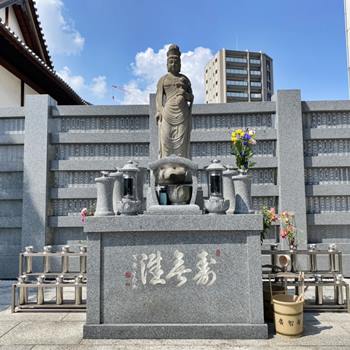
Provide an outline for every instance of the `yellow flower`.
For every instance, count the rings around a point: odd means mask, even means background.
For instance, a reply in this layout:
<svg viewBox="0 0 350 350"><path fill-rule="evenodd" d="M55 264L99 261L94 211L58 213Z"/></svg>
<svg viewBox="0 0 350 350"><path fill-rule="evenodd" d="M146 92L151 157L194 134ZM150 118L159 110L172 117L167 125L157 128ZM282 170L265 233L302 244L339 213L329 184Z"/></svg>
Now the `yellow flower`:
<svg viewBox="0 0 350 350"><path fill-rule="evenodd" d="M249 130L249 132L248 132L250 136L251 136L255 135L255 131L253 130Z"/></svg>

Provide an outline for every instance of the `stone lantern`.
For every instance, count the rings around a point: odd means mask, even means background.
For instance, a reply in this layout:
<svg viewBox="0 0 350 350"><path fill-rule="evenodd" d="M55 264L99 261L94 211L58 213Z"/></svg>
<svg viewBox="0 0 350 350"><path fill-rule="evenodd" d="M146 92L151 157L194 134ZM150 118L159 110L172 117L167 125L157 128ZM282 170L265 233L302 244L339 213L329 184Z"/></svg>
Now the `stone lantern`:
<svg viewBox="0 0 350 350"><path fill-rule="evenodd" d="M225 200L223 196L223 172L225 168L220 161L215 159L207 168L208 178L208 193L209 199L204 201L204 205L209 214L224 214L228 208L230 203L229 200Z"/></svg>
<svg viewBox="0 0 350 350"><path fill-rule="evenodd" d="M141 207L141 202L138 196L138 178L140 170L135 162L130 160L121 170L123 174L123 180L122 195L123 193L122 199L119 210L122 215L136 215L140 211Z"/></svg>

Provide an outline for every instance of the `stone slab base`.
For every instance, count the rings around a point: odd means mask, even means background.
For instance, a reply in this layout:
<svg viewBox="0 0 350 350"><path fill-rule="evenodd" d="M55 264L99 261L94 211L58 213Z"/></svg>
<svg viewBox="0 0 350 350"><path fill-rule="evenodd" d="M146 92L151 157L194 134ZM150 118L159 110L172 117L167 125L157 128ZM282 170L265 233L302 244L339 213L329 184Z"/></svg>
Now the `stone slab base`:
<svg viewBox="0 0 350 350"><path fill-rule="evenodd" d="M200 209L198 205L193 204L189 204L187 205L153 205L148 208L146 212L144 212L144 215L202 215L202 211Z"/></svg>
<svg viewBox="0 0 350 350"><path fill-rule="evenodd" d="M268 330L266 324L84 324L83 337L90 339L268 339Z"/></svg>

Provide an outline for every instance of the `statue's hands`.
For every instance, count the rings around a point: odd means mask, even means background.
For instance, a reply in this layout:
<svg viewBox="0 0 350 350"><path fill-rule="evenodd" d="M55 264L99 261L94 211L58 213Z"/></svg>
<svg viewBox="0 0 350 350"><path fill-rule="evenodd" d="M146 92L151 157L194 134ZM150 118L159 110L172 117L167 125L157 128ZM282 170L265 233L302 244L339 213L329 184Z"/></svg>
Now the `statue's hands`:
<svg viewBox="0 0 350 350"><path fill-rule="evenodd" d="M157 123L158 125L162 120L162 116L160 112L157 112L156 117L155 115Z"/></svg>

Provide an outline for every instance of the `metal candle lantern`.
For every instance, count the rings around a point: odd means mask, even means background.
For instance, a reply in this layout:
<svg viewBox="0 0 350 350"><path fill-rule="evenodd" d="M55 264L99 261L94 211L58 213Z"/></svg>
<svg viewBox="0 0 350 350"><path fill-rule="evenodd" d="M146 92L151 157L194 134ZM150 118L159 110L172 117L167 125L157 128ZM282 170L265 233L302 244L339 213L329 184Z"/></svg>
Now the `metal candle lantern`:
<svg viewBox="0 0 350 350"><path fill-rule="evenodd" d="M271 267L272 265L271 270L272 268L271 272L273 273L277 272L277 255L275 254L271 254ZM276 251L278 248L278 244L274 243L270 245L270 247L271 251Z"/></svg>
<svg viewBox="0 0 350 350"><path fill-rule="evenodd" d="M59 305L63 304L63 287L62 285L64 281L64 279L63 275L61 275L56 278L56 304Z"/></svg>
<svg viewBox="0 0 350 350"><path fill-rule="evenodd" d="M297 267L297 260L296 247L294 246L290 246L290 250L291 266L291 272L296 272L298 270Z"/></svg>
<svg viewBox="0 0 350 350"><path fill-rule="evenodd" d="M323 304L323 292L322 279L322 275L320 274L316 274L315 277L316 286L315 287L315 300L316 304L321 305Z"/></svg>
<svg viewBox="0 0 350 350"><path fill-rule="evenodd" d="M308 250L309 254L309 270L313 272L317 271L317 261L316 248L316 244L309 244Z"/></svg>
<svg viewBox="0 0 350 350"><path fill-rule="evenodd" d="M27 246L26 248L25 246L25 251L24 256L25 254L26 268L26 273L31 273L32 271L32 260L33 246Z"/></svg>
<svg viewBox="0 0 350 350"><path fill-rule="evenodd" d="M87 259L86 252L87 254L87 247L85 246L81 246L80 249L80 273L86 273Z"/></svg>
<svg viewBox="0 0 350 350"><path fill-rule="evenodd" d="M220 162L220 161L215 159L207 168L208 178L208 193L209 199L204 201L205 207L210 214L225 214L225 213L229 206L229 200L224 200L223 195L223 172L225 168Z"/></svg>
<svg viewBox="0 0 350 350"><path fill-rule="evenodd" d="M18 277L19 299L19 304L22 305L26 304L28 301L28 291L27 287L22 286L26 284L26 275L21 275L23 276Z"/></svg>
<svg viewBox="0 0 350 350"><path fill-rule="evenodd" d="M82 287L81 285L83 281L83 277L84 276L80 275L75 278L75 304L78 305L82 304Z"/></svg>
<svg viewBox="0 0 350 350"><path fill-rule="evenodd" d="M42 276L37 277L37 304L40 305L44 304L44 288L43 286L45 278L45 275L40 275Z"/></svg>
<svg viewBox="0 0 350 350"><path fill-rule="evenodd" d="M121 170L123 174L123 195L120 207L120 213L123 215L136 215L140 210L140 206L141 202L139 197L138 199L138 193L137 189L138 183L138 178L140 169L138 168L137 164L130 160Z"/></svg>
<svg viewBox="0 0 350 350"><path fill-rule="evenodd" d="M335 302L339 305L343 305L344 303L343 284L344 279L342 274L337 274L335 280L336 284L335 287Z"/></svg>
<svg viewBox="0 0 350 350"><path fill-rule="evenodd" d="M68 273L69 269L69 255L68 257L70 246L68 245L66 245L62 247L62 253L61 251L62 257L61 261L62 261L61 265L62 269L62 273Z"/></svg>
<svg viewBox="0 0 350 350"><path fill-rule="evenodd" d="M336 271L336 244L332 243L333 244L330 244L328 248L329 258L329 263L331 273Z"/></svg>
<svg viewBox="0 0 350 350"><path fill-rule="evenodd" d="M44 254L45 254L43 258L43 267L44 273L49 273L51 270L51 264L50 253L52 253L52 246L50 245L46 245L48 246L44 246Z"/></svg>

